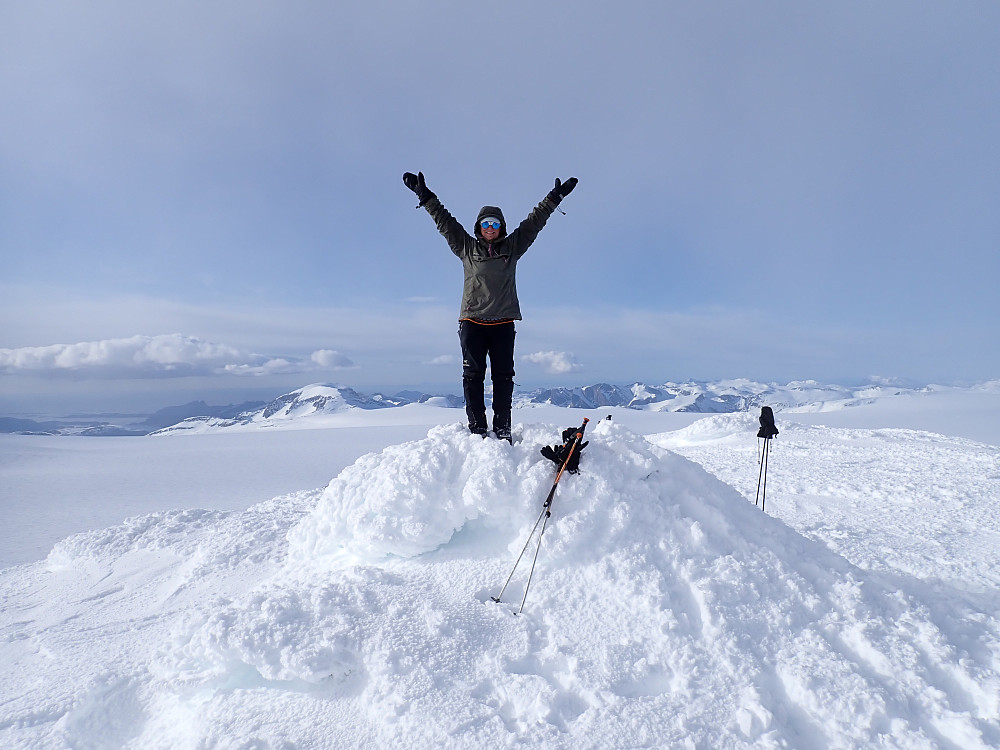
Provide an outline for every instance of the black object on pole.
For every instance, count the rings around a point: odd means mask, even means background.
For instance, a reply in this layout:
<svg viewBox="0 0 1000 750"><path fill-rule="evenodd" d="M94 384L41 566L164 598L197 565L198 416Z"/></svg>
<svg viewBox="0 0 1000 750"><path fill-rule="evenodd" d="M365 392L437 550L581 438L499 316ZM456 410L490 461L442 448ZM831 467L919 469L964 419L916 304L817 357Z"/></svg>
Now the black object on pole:
<svg viewBox="0 0 1000 750"><path fill-rule="evenodd" d="M495 602L499 603L540 523L541 528L524 592L519 610L513 614L520 614L523 610L530 586L542 539L548 520L551 515L551 507L558 484L563 474L572 462L574 466L578 466L580 451L585 444L581 443L584 432L589 419L585 418L581 426L577 429L568 445L561 446L562 462L549 492L545 500L541 511L512 569L498 595L490 598ZM563 434L573 431L572 427ZM545 448L542 455L547 455ZM552 452L551 448L547 451Z"/></svg>
<svg viewBox="0 0 1000 750"><path fill-rule="evenodd" d="M771 439L779 434L775 424L773 412L770 406L763 406L759 419L760 427L757 436L765 441L759 458L760 462L760 467L755 505L759 503L763 512L765 503L767 464Z"/></svg>

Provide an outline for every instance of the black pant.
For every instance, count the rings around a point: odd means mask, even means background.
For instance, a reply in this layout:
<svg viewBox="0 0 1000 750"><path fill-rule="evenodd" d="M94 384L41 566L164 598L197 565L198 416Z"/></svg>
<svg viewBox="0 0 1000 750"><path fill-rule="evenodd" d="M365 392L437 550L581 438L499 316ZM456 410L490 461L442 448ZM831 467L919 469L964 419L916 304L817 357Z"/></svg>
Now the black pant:
<svg viewBox="0 0 1000 750"><path fill-rule="evenodd" d="M483 325L464 320L460 322L459 333L463 359L463 386L470 429L485 430L487 426L484 396L484 385L488 356L490 365L493 388L493 430L511 428L511 406L514 381L514 351L515 329L514 322L491 325Z"/></svg>

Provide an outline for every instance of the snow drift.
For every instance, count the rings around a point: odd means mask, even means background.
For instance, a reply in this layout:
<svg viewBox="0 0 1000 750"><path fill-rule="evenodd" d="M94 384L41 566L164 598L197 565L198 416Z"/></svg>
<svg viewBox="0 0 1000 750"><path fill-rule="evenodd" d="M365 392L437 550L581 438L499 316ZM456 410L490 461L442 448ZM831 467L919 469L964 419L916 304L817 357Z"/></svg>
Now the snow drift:
<svg viewBox="0 0 1000 750"><path fill-rule="evenodd" d="M592 428L579 475L566 475L559 486L524 616L510 614L523 591L524 575L516 576L500 606L490 601L511 568L555 475L553 465L537 453L562 430L552 425L523 425L516 445L471 436L460 424L433 428L426 438L362 457L320 492L296 494L241 513L163 513L65 541L50 554L48 586L75 586L77 608L62 607L53 628L83 633L101 609L99 635L116 643L85 685L59 684L84 658L67 646L68 659L45 664L34 688L0 710L0 741L17 746L50 747L99 745L98 726L111 722L119 746L141 748L212 747L504 747L517 744L557 748L708 747L725 748L990 747L1000 738L996 619L977 613L979 626L963 620L969 608L958 601L932 611L912 595L920 583L868 573L760 511L701 467L607 421Z"/></svg>

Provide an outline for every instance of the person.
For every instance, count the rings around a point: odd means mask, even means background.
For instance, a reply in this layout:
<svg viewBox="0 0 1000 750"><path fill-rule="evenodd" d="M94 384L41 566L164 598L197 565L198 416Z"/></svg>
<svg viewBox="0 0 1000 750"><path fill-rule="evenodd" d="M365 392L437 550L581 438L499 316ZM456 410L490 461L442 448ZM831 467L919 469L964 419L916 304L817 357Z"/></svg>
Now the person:
<svg viewBox="0 0 1000 750"><path fill-rule="evenodd" d="M415 174L408 172L403 175L403 183L416 194L419 203L430 215L452 251L464 264L464 283L459 318L459 336L463 361L463 389L470 432L486 437L488 433L484 389L488 357L493 387L493 431L497 438L511 441L511 408L513 394L515 321L522 319L515 283L517 263L526 252L559 204L575 187L578 181L574 176L563 183L557 177L554 187L517 227L509 235L501 208L494 206L482 206L477 216L473 234L469 234L427 187L422 171Z"/></svg>

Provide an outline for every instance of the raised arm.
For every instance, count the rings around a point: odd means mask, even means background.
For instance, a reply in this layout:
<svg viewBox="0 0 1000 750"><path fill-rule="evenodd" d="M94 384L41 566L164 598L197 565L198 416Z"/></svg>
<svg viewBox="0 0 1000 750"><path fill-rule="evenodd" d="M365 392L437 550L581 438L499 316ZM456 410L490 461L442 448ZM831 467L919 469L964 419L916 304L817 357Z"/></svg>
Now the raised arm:
<svg viewBox="0 0 1000 750"><path fill-rule="evenodd" d="M526 252L563 198L573 190L579 181L576 177L571 177L564 183L556 177L554 187L510 235L514 243L514 257L519 257Z"/></svg>
<svg viewBox="0 0 1000 750"><path fill-rule="evenodd" d="M415 174L407 172L403 174L403 181L406 186L415 193L419 201L417 208L423 207L431 216L440 232L445 238L453 253L461 257L467 244L474 241L468 233L443 205L434 193L428 189L422 171Z"/></svg>

